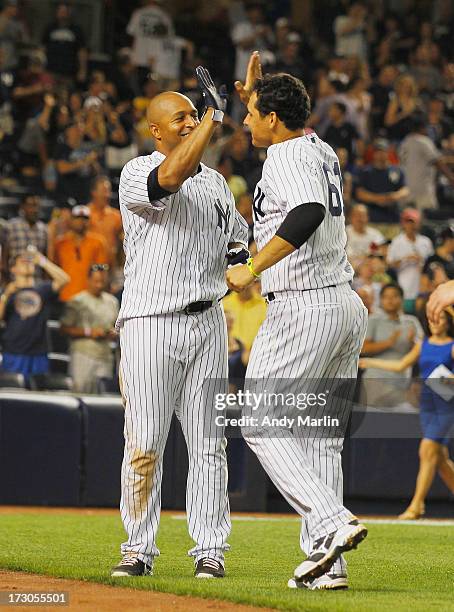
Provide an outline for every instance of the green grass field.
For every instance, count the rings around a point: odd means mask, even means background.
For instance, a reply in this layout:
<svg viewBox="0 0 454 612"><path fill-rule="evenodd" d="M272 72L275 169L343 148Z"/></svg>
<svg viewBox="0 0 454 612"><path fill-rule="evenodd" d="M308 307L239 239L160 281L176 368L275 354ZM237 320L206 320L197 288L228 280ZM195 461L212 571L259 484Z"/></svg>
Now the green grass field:
<svg viewBox="0 0 454 612"><path fill-rule="evenodd" d="M119 546L124 536L119 516L32 513L0 515L1 527L0 567L10 569L117 585L125 584L138 588L221 599L287 610L322 611L385 611L454 610L454 526L394 525L369 524L369 536L356 551L348 553L350 584L350 591L328 592L293 591L287 588L286 583L294 568L302 559L298 545L299 524L295 519L253 520L242 518L234 520L230 542L232 546L226 561L228 577L223 580L197 581L192 577L192 561L186 554L191 545L185 521L168 515L163 517L158 542L162 554L155 564L155 576L130 580L110 579L108 570L119 561Z"/></svg>

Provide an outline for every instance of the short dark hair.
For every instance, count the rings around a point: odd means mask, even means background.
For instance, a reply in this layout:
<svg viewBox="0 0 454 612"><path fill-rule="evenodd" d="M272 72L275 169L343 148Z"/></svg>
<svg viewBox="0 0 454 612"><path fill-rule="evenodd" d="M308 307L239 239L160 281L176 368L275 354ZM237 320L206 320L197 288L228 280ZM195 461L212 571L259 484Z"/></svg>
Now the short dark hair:
<svg viewBox="0 0 454 612"><path fill-rule="evenodd" d="M417 313L417 317L423 329L425 336L429 337L431 334L430 326L427 314L426 307L429 297L426 297L423 301ZM443 311L447 318L448 327L447 332L448 336L454 337L454 321L452 317L445 311Z"/></svg>
<svg viewBox="0 0 454 612"><path fill-rule="evenodd" d="M437 243L442 244L446 241L454 238L454 233L453 229L449 226L441 230L439 234L438 233L438 238Z"/></svg>
<svg viewBox="0 0 454 612"><path fill-rule="evenodd" d="M391 288L395 290L399 293L401 298L403 299L404 295L404 293L402 287L396 283L387 283L382 286L382 287L380 291L380 298L382 298L384 294L384 293L387 289Z"/></svg>
<svg viewBox="0 0 454 612"><path fill-rule="evenodd" d="M428 122L428 117L424 112L420 111L415 111L409 118L410 121L411 131L416 132L422 131L427 128Z"/></svg>
<svg viewBox="0 0 454 612"><path fill-rule="evenodd" d="M30 199L37 200L39 205L40 201L39 196L38 196L35 194L31 193L27 193L22 196L20 204L20 207L22 207L27 204Z"/></svg>
<svg viewBox="0 0 454 612"><path fill-rule="evenodd" d="M282 121L289 130L295 130L304 128L306 122L310 115L311 108L309 96L302 81L289 74L283 73L275 75L266 75L255 82L253 90L257 95L256 109L264 116L274 111L279 119Z"/></svg>

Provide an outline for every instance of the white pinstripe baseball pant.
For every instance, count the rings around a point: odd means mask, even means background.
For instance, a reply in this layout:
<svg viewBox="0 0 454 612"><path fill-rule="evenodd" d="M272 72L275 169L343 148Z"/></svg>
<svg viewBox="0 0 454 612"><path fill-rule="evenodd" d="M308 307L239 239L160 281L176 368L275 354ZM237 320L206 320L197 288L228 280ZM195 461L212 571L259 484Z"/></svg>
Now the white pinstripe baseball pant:
<svg viewBox="0 0 454 612"><path fill-rule="evenodd" d="M206 556L222 561L228 546L226 542L231 528L227 490L226 442L222 428L214 427L215 405L207 395L203 380L216 378L220 387L216 392L227 392L227 350L226 327L222 306L216 305L208 310L196 314L174 313L128 319L124 322L120 333L121 349L121 372L125 409L125 449L122 470L121 516L129 539L121 545L121 553L135 552L141 560L149 564L159 553L156 543L156 535L160 519L162 459L172 417L174 410L180 421L188 448L189 468L187 483L186 504L189 533L196 544L188 553L197 560Z"/></svg>
<svg viewBox="0 0 454 612"><path fill-rule="evenodd" d="M280 380L294 380L356 378L359 354L366 332L367 312L360 299L346 283L340 287L300 292L284 292L276 295L276 299L269 304L266 318L253 344L246 376L253 386L259 384L264 389L276 388ZM341 456L343 437L314 436L303 439L288 433L282 438L265 434L255 437L252 431L244 430L244 437L261 462L271 479L292 507L302 516L301 547L307 555L311 550L314 540L334 531L352 519L352 514L342 505L343 487ZM346 572L345 560L341 559L334 565L334 571Z"/></svg>

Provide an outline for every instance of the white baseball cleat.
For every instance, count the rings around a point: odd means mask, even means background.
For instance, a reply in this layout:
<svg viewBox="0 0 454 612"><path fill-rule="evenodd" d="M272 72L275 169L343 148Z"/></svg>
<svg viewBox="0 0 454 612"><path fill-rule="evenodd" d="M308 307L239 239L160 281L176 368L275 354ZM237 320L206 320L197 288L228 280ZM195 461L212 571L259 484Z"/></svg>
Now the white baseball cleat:
<svg viewBox="0 0 454 612"><path fill-rule="evenodd" d="M289 588L296 589L298 588L312 590L344 590L348 589L348 581L347 576L334 574L325 574L310 582L298 582L298 585L294 578L289 579L287 585Z"/></svg>
<svg viewBox="0 0 454 612"><path fill-rule="evenodd" d="M367 528L355 519L340 528L335 532L316 541L313 549L308 558L297 567L294 572L294 579L297 584L311 582L323 575L327 574L341 554L347 551L354 549L368 534Z"/></svg>

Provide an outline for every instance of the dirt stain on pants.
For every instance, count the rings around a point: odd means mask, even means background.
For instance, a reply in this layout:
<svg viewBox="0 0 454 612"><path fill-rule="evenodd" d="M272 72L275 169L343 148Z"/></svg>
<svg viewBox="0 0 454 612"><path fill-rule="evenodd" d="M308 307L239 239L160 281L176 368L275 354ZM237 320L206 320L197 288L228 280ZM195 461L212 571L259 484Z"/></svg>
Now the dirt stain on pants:
<svg viewBox="0 0 454 612"><path fill-rule="evenodd" d="M132 509L136 518L141 516L146 510L152 486L157 458L157 456L153 451L147 452L137 448L132 454L130 463L133 479L133 486L132 495L133 507Z"/></svg>

